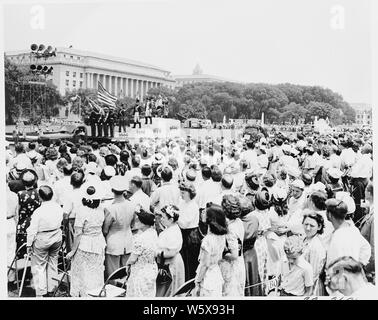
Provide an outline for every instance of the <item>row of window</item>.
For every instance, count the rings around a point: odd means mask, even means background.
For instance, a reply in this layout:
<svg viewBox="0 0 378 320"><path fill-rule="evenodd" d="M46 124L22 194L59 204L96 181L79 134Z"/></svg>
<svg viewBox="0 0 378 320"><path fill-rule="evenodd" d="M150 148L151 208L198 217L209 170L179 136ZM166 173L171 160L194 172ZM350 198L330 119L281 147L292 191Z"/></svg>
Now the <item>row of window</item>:
<svg viewBox="0 0 378 320"><path fill-rule="evenodd" d="M76 87L76 82L78 81L74 80L73 79L72 86L75 87ZM83 81L80 81L79 83L79 87L82 88L83 84ZM65 80L67 81L65 83L67 88L69 85L69 80Z"/></svg>
<svg viewBox="0 0 378 320"><path fill-rule="evenodd" d="M80 60L80 57L79 56L75 57L78 59L76 60ZM73 59L74 59L74 56L71 55L70 58ZM64 53L64 58L66 58L67 57Z"/></svg>
<svg viewBox="0 0 378 320"><path fill-rule="evenodd" d="M364 118L364 116L363 115L359 115L358 113L357 118ZM370 119L370 115L367 115L367 119Z"/></svg>
<svg viewBox="0 0 378 320"><path fill-rule="evenodd" d="M70 71L66 71L66 76L69 76L70 75ZM76 77L76 72L73 72L73 77ZM83 78L83 73L80 73L80 78Z"/></svg>

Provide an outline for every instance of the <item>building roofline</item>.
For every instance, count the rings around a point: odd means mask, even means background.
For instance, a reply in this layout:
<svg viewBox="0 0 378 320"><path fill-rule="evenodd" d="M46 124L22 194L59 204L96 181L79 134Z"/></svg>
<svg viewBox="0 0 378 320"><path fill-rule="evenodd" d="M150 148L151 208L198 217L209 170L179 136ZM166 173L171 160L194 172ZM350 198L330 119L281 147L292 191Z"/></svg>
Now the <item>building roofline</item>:
<svg viewBox="0 0 378 320"><path fill-rule="evenodd" d="M134 60L118 57L104 54L81 50L70 48L61 47L57 47L57 53L75 54L86 57L90 57L115 62L119 62L131 65L148 68L153 69L160 71L171 73L171 72L165 69L152 65L142 62ZM15 51L9 51L5 52L5 56L11 55L15 55L24 54L30 52L27 50L17 50Z"/></svg>

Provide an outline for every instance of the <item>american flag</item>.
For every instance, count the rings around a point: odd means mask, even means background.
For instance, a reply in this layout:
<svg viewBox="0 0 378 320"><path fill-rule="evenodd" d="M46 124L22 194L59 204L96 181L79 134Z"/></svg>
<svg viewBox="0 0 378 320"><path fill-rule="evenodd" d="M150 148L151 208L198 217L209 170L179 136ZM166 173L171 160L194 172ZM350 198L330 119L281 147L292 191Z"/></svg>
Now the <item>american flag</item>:
<svg viewBox="0 0 378 320"><path fill-rule="evenodd" d="M89 106L97 112L99 113L103 113L103 109L94 101L89 98L88 99Z"/></svg>
<svg viewBox="0 0 378 320"><path fill-rule="evenodd" d="M117 99L117 97L109 93L103 86L99 81L98 83L98 88L97 99L99 102L104 104L108 106L113 109L115 108L115 103Z"/></svg>

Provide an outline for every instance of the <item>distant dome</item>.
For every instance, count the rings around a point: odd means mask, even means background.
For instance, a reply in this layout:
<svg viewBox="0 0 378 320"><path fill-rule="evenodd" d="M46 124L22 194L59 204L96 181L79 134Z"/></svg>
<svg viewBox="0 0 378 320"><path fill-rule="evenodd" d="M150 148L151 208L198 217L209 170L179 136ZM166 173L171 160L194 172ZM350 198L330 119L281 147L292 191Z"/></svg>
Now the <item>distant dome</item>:
<svg viewBox="0 0 378 320"><path fill-rule="evenodd" d="M197 63L194 69L193 70L193 75L199 75L203 74L203 71L200 67L198 63Z"/></svg>

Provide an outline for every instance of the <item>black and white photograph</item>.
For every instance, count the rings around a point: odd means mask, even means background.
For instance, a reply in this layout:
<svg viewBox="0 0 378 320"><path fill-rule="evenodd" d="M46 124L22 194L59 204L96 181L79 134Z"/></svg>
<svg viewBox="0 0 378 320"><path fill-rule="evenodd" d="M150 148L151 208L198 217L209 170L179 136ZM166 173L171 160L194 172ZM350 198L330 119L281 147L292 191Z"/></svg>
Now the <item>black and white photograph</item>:
<svg viewBox="0 0 378 320"><path fill-rule="evenodd" d="M363 300L378 299L375 271L373 148L374 81L373 72L373 0L250 0L147 0L81 1L10 1L2 4L3 86L2 100L5 158L3 169L6 219L2 220L5 248L0 268L6 273L6 299L67 300L111 300L178 299L194 302L200 299L341 299Z"/></svg>

